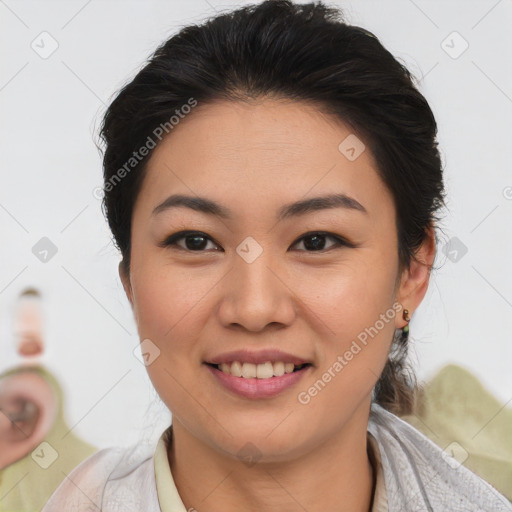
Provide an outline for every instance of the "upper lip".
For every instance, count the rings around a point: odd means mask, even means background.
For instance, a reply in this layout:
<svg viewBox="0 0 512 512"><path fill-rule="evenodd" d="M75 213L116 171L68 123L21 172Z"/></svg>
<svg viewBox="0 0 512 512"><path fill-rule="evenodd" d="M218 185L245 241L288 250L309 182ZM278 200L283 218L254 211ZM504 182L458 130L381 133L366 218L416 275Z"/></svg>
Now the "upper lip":
<svg viewBox="0 0 512 512"><path fill-rule="evenodd" d="M310 362L299 357L276 349L267 349L257 351L239 350L223 353L213 357L205 362L212 364L231 363L235 361L252 363L255 364L261 364L267 362L267 361L274 362L280 361L286 363L292 363L297 366L308 363Z"/></svg>

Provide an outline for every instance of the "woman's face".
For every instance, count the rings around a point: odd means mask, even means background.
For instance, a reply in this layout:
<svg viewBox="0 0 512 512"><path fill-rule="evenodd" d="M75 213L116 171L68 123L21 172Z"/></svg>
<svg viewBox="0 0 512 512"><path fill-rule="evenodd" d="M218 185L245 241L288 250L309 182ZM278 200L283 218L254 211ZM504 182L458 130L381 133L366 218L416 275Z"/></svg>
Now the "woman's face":
<svg viewBox="0 0 512 512"><path fill-rule="evenodd" d="M384 366L395 329L405 324L398 301L403 300L406 286L398 273L398 246L393 198L377 173L373 156L344 124L322 115L311 105L267 99L251 103L220 102L195 108L154 150L132 217L131 276L121 276L135 315L151 381L177 422L196 438L220 452L234 455L249 442L256 446L260 457L277 460L311 450L345 428L366 422L372 390ZM247 380L250 395L231 390L221 382L245 377L227 377L206 364L224 353L239 350L257 353L269 349L277 349L311 364L293 377L272 377L275 381L294 380L278 393L270 394L268 379L256 396L258 382ZM213 201L226 215L202 211L182 205L154 210L170 196L176 194ZM331 209L321 200L303 208L289 205L331 195L346 196ZM202 234L179 238L171 245L164 245L171 235L186 230ZM279 356L267 359L274 362L287 357Z"/></svg>

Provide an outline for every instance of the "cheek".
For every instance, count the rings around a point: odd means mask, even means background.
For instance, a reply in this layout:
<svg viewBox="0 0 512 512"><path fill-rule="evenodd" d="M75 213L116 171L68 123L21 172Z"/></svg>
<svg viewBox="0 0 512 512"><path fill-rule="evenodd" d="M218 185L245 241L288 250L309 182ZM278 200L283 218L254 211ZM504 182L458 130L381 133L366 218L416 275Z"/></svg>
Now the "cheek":
<svg viewBox="0 0 512 512"><path fill-rule="evenodd" d="M297 397L299 403L303 405L309 417L315 417L327 425L336 418L334 423L346 421L351 412L366 398L373 388L384 367L395 331L394 284L395 275L370 262L359 261L346 265L314 286L321 286L322 293L313 294L311 290L304 289L303 296L309 294L309 301L304 298L311 310L310 318L321 318L317 325L322 325L325 336L319 340L318 365L313 379L302 386Z"/></svg>
<svg viewBox="0 0 512 512"><path fill-rule="evenodd" d="M323 326L321 331L325 334L319 354L319 374L330 372L324 378L333 384L326 385L328 389L317 402L318 406L331 400L358 401L371 390L384 366L395 331L394 287L396 274L393 270L397 262L395 254L383 248L379 250L371 249L363 250L328 272L319 272L316 279L303 281L299 293L311 309L311 318L320 318L316 326ZM345 396L348 389L351 396Z"/></svg>
<svg viewBox="0 0 512 512"><path fill-rule="evenodd" d="M394 299L394 291L396 275L392 270L396 267L393 257L379 256L379 252L372 250L361 250L353 257L336 266L329 269L320 269L312 272L308 278L297 276L296 281L297 285L296 292L325 325L331 335L344 339L355 336L366 327L373 325L386 310L392 306Z"/></svg>
<svg viewBox="0 0 512 512"><path fill-rule="evenodd" d="M201 354L195 341L200 336L207 313L205 294L216 282L211 278L193 279L194 270L187 271L183 269L177 270L161 262L157 263L147 259L143 268L138 267L136 275L132 282L134 292L138 331L140 340L149 339L158 348L148 345L158 356L145 368L158 394L177 417L190 415L191 403L189 392L183 391L196 389L197 367ZM200 399L201 391L193 393Z"/></svg>
<svg viewBox="0 0 512 512"><path fill-rule="evenodd" d="M182 331L185 325L190 328L190 318L195 317L201 309L201 301L206 291L215 283L211 277L201 280L196 274L202 272L197 269L188 270L182 269L178 270L160 262L152 264L150 260L146 260L143 267L139 267L136 276L132 281L140 339L149 338L161 342L167 342L176 337L176 333Z"/></svg>

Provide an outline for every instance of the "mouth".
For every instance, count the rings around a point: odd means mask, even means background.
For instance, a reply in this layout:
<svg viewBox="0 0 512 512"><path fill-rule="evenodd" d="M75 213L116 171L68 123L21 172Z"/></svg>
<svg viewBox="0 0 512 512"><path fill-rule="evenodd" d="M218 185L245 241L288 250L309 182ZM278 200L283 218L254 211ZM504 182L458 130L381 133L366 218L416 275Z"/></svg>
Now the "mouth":
<svg viewBox="0 0 512 512"><path fill-rule="evenodd" d="M297 385L300 380L306 377L313 365L309 363L296 364L289 362L278 361L274 363L268 361L258 364L235 361L231 363L218 363L204 362L205 367L222 387L230 392L247 399L270 399Z"/></svg>
<svg viewBox="0 0 512 512"><path fill-rule="evenodd" d="M262 364L242 363L237 360L232 363L224 363L218 364L205 362L205 364L225 374L246 379L267 379L280 377L283 375L298 372L313 365L310 363L305 363L298 365L291 363L287 363L277 362L273 363L270 361Z"/></svg>

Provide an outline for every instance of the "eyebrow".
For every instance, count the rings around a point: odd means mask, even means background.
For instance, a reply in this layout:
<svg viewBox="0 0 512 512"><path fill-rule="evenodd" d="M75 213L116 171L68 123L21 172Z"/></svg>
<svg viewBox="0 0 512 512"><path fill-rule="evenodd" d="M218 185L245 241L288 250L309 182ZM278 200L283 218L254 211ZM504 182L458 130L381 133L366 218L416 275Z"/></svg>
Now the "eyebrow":
<svg viewBox="0 0 512 512"><path fill-rule="evenodd" d="M340 193L335 194L320 196L298 201L284 206L278 211L277 220L283 220L291 217L303 215L316 211L337 208L342 208L359 211L365 214L368 213L364 206L352 197ZM185 207L205 214L218 216L225 219L233 219L233 213L227 208L207 198L196 196L191 196L176 194L170 196L153 209L152 216L155 216L164 211L177 207Z"/></svg>

